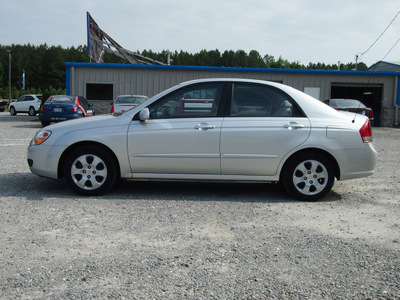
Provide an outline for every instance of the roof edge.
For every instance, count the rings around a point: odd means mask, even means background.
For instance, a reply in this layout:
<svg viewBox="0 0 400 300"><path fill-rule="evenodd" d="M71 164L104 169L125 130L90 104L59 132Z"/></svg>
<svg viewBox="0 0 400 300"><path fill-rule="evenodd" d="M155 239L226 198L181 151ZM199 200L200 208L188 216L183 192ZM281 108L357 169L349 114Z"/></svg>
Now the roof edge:
<svg viewBox="0 0 400 300"><path fill-rule="evenodd" d="M242 72L274 73L291 73L314 74L325 74L348 75L371 75L394 76L399 76L398 72L365 71L350 71L328 70L293 69L282 69L260 68L227 67L198 66L176 65L153 65L131 64L102 63L90 63L70 62L66 62L65 65L67 69L71 67L92 68L138 69L149 69L172 70L185 70L208 71Z"/></svg>

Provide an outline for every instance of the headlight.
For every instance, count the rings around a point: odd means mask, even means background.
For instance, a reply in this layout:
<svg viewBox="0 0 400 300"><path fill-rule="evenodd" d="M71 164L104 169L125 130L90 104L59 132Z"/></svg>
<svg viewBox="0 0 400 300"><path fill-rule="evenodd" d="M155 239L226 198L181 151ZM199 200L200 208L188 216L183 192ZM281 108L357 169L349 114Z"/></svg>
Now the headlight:
<svg viewBox="0 0 400 300"><path fill-rule="evenodd" d="M41 144L47 140L50 136L51 135L51 131L45 130L46 131L42 131L38 132L31 142L31 146L33 145L37 145Z"/></svg>

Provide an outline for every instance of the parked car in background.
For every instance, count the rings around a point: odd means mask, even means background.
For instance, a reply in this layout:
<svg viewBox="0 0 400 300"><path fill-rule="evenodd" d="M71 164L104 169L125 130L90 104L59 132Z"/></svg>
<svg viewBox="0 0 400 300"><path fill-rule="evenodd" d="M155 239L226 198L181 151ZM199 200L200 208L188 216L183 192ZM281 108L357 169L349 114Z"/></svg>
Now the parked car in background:
<svg viewBox="0 0 400 300"><path fill-rule="evenodd" d="M24 95L20 97L14 101L9 104L8 108L11 115L15 115L18 113L27 113L31 116L35 116L39 111L42 99L42 95L36 94L27 94L29 95Z"/></svg>
<svg viewBox="0 0 400 300"><path fill-rule="evenodd" d="M110 113L119 113L123 111L126 111L132 108L137 106L142 103L148 100L148 97L143 95L121 95L116 98L116 100L112 103L112 107Z"/></svg>
<svg viewBox="0 0 400 300"><path fill-rule="evenodd" d="M4 99L1 98L1 95L0 97L0 112L4 112L8 105L8 100Z"/></svg>
<svg viewBox="0 0 400 300"><path fill-rule="evenodd" d="M80 96L59 95L55 95L49 97L42 107L39 117L43 127L47 126L52 122L58 122L73 119L89 116L95 114L94 110L84 97Z"/></svg>
<svg viewBox="0 0 400 300"><path fill-rule="evenodd" d="M37 175L57 179L63 177L73 190L83 195L96 195L109 191L118 179L235 181L240 182L281 182L289 194L301 200L316 200L327 194L332 188L335 178L342 180L364 177L373 174L376 163L376 152L372 143L372 132L369 119L362 115L354 120L354 114L335 110L316 99L286 85L259 80L223 78L195 80L183 83L164 91L138 106L121 114L106 114L52 125L39 131L28 146L27 160L31 171ZM190 102L183 96L190 95Z"/></svg>
<svg viewBox="0 0 400 300"><path fill-rule="evenodd" d="M324 101L323 102L336 109L337 110L347 111L356 113L364 115L368 117L372 125L374 118L374 114L372 109L368 107L365 106L361 101L353 99L328 99Z"/></svg>

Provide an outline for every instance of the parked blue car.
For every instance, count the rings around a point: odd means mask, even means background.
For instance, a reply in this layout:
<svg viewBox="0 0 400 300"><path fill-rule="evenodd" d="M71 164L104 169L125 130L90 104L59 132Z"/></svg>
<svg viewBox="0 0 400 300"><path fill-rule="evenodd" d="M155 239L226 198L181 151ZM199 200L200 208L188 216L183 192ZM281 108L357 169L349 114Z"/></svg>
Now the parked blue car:
<svg viewBox="0 0 400 300"><path fill-rule="evenodd" d="M43 127L47 126L52 122L58 122L88 116L96 114L94 110L84 97L80 96L54 95L48 98L46 102L42 106L39 118L41 122Z"/></svg>

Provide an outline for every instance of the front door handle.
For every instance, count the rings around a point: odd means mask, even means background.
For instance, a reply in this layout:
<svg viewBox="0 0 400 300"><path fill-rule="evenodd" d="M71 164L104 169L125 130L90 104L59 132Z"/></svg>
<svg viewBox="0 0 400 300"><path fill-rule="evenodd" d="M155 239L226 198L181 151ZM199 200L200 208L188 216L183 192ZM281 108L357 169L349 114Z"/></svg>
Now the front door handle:
<svg viewBox="0 0 400 300"><path fill-rule="evenodd" d="M211 124L205 123L201 123L197 125L194 128L198 130L205 130L214 129L215 127L216 126Z"/></svg>
<svg viewBox="0 0 400 300"><path fill-rule="evenodd" d="M291 122L289 123L284 125L284 128L286 128L290 130L295 129L303 128L306 127L302 124L299 124L295 122Z"/></svg>

